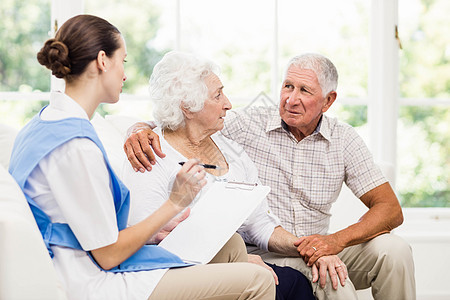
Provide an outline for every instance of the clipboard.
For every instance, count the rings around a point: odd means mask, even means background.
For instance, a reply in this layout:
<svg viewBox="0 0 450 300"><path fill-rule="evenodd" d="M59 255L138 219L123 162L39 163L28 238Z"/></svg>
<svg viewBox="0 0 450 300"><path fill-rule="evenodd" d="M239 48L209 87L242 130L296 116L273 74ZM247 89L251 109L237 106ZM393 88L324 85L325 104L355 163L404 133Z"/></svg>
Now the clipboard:
<svg viewBox="0 0 450 300"><path fill-rule="evenodd" d="M208 263L220 250L231 237L264 199L270 191L270 187L251 183L237 182L231 182L216 181L212 185L198 200L191 209L190 216L176 227L159 245L165 249L175 254L187 263L202 264Z"/></svg>

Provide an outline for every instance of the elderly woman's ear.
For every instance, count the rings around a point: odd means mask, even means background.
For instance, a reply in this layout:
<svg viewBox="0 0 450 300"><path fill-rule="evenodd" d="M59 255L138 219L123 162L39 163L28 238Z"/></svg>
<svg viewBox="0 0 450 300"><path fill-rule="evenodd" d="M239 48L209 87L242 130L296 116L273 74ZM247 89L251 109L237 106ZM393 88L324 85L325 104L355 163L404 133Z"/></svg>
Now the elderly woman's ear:
<svg viewBox="0 0 450 300"><path fill-rule="evenodd" d="M186 119L193 119L194 117L194 113L192 112L188 109L184 107L183 102L182 102L180 106L182 111L185 118Z"/></svg>

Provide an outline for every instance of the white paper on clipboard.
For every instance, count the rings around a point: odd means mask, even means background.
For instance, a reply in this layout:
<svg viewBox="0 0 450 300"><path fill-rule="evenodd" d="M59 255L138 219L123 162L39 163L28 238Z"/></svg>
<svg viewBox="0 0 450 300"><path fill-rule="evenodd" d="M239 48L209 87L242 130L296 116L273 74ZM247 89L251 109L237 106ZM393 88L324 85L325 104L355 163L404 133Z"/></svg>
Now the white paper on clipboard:
<svg viewBox="0 0 450 300"><path fill-rule="evenodd" d="M213 186L206 191L191 210L190 216L176 227L159 245L169 251L175 254L186 262L201 264L206 264L214 257L245 220L251 214L267 195L271 187L259 185L249 188L248 184L243 184L241 189L238 184L230 184L226 182L214 182Z"/></svg>

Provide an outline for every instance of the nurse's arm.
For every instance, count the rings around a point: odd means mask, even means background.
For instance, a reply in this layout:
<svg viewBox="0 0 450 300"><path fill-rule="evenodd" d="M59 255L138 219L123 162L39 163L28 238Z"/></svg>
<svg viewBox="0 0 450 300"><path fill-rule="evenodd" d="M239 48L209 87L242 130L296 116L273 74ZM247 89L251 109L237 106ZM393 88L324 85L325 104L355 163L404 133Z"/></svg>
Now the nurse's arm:
<svg viewBox="0 0 450 300"><path fill-rule="evenodd" d="M206 183L206 174L202 166L198 165L199 161L196 159L190 159L185 163L177 174L169 199L160 207L148 217L133 226L127 228L120 231L116 242L107 246L90 251L96 261L103 269L108 270L115 267L130 257L144 245L151 237L157 233L170 221L179 213L187 207Z"/></svg>
<svg viewBox="0 0 450 300"><path fill-rule="evenodd" d="M106 270L112 269L130 257L144 245L150 237L156 233L172 218L180 212L179 208L170 201L166 201L161 207L150 216L137 224L120 231L118 235L117 241L113 244L100 248L91 251L92 256L101 267Z"/></svg>

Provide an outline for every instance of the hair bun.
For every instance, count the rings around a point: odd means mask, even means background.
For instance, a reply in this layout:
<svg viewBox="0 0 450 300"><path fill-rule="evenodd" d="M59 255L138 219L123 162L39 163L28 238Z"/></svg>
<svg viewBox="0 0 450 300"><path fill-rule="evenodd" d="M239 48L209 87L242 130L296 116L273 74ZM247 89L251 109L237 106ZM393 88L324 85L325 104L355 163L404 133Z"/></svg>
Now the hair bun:
<svg viewBox="0 0 450 300"><path fill-rule="evenodd" d="M63 78L68 75L71 71L71 67L69 55L69 50L67 46L62 42L53 38L46 41L42 49L38 52L37 57L39 63L43 65L53 72L51 73L58 78Z"/></svg>

